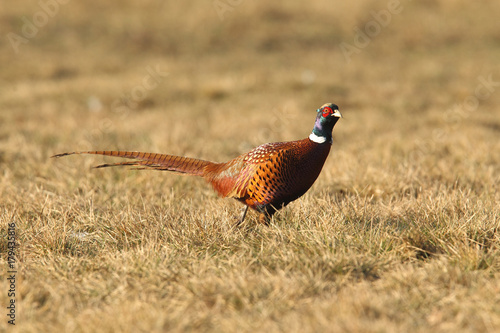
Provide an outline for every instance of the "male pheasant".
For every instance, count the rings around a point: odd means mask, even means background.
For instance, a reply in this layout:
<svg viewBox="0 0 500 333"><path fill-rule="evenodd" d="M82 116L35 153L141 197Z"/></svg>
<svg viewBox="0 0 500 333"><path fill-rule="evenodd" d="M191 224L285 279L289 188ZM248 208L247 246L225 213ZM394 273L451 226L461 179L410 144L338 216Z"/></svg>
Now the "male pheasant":
<svg viewBox="0 0 500 333"><path fill-rule="evenodd" d="M192 175L201 176L212 185L216 192L223 197L232 197L245 204L246 208L241 219L238 224L242 223L249 207L259 212L259 222L266 224L275 212L301 196L310 188L319 175L332 145L332 131L335 124L342 116L337 105L328 102L318 109L314 127L309 137L298 141L272 143L264 144L225 163L217 163L198 159L162 154L121 151L91 151L62 153L51 157L58 157L75 154L94 154L133 159L135 161L99 165L95 168L115 166L135 166L139 169L151 169L172 171Z"/></svg>

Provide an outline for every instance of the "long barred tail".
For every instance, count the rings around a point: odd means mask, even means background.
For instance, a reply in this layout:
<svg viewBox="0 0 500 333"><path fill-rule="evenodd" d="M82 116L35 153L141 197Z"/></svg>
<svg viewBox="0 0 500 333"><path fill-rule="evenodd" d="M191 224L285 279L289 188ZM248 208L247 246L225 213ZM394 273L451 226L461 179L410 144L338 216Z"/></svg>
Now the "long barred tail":
<svg viewBox="0 0 500 333"><path fill-rule="evenodd" d="M124 158L134 159L136 161L120 162L121 163L102 164L95 167L96 168L119 166L136 166L136 169L151 169L172 171L191 175L204 176L204 171L206 166L215 164L215 163L208 161L185 157L163 154L138 152L118 151L85 151L81 152L72 152L53 155L52 157L59 157L77 154L89 154L110 156Z"/></svg>

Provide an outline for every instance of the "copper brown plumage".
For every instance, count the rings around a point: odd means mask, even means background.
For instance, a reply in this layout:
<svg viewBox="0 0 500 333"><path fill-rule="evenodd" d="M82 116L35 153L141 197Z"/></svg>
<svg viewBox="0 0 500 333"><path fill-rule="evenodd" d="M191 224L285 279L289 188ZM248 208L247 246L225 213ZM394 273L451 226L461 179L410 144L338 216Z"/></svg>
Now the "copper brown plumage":
<svg viewBox="0 0 500 333"><path fill-rule="evenodd" d="M116 166L133 166L137 169L150 169L171 171L203 177L207 182L211 184L216 192L223 197L232 197L244 203L248 207L260 212L259 220L264 223L279 209L303 195L312 185L319 175L330 150L332 141L331 136L334 125L341 116L336 105L329 103L318 109L315 125L311 134L308 138L296 141L264 144L225 163L218 163L197 159L164 154L120 151L92 151L65 153L52 156L57 157L75 154L93 154L133 159L133 161L97 165L96 168ZM244 214L239 223L243 222L247 209Z"/></svg>

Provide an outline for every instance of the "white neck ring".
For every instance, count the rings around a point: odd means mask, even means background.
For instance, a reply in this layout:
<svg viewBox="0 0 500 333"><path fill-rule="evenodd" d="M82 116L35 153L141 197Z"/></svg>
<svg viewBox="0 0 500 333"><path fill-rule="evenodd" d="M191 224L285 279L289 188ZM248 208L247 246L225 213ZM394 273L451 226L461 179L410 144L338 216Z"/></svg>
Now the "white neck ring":
<svg viewBox="0 0 500 333"><path fill-rule="evenodd" d="M311 133L309 137L310 140L314 142L319 144L323 143L327 141L326 137L320 136L315 135L317 134Z"/></svg>

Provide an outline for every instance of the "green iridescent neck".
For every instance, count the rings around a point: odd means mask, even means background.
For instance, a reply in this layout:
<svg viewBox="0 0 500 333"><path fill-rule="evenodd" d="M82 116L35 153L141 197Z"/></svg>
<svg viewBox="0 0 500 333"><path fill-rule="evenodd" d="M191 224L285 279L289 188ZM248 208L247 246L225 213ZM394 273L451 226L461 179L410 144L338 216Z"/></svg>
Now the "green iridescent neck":
<svg viewBox="0 0 500 333"><path fill-rule="evenodd" d="M313 141L317 143L323 143L327 142L332 143L332 132L334 123L325 121L323 117L320 115L316 118L315 125L309 138Z"/></svg>

